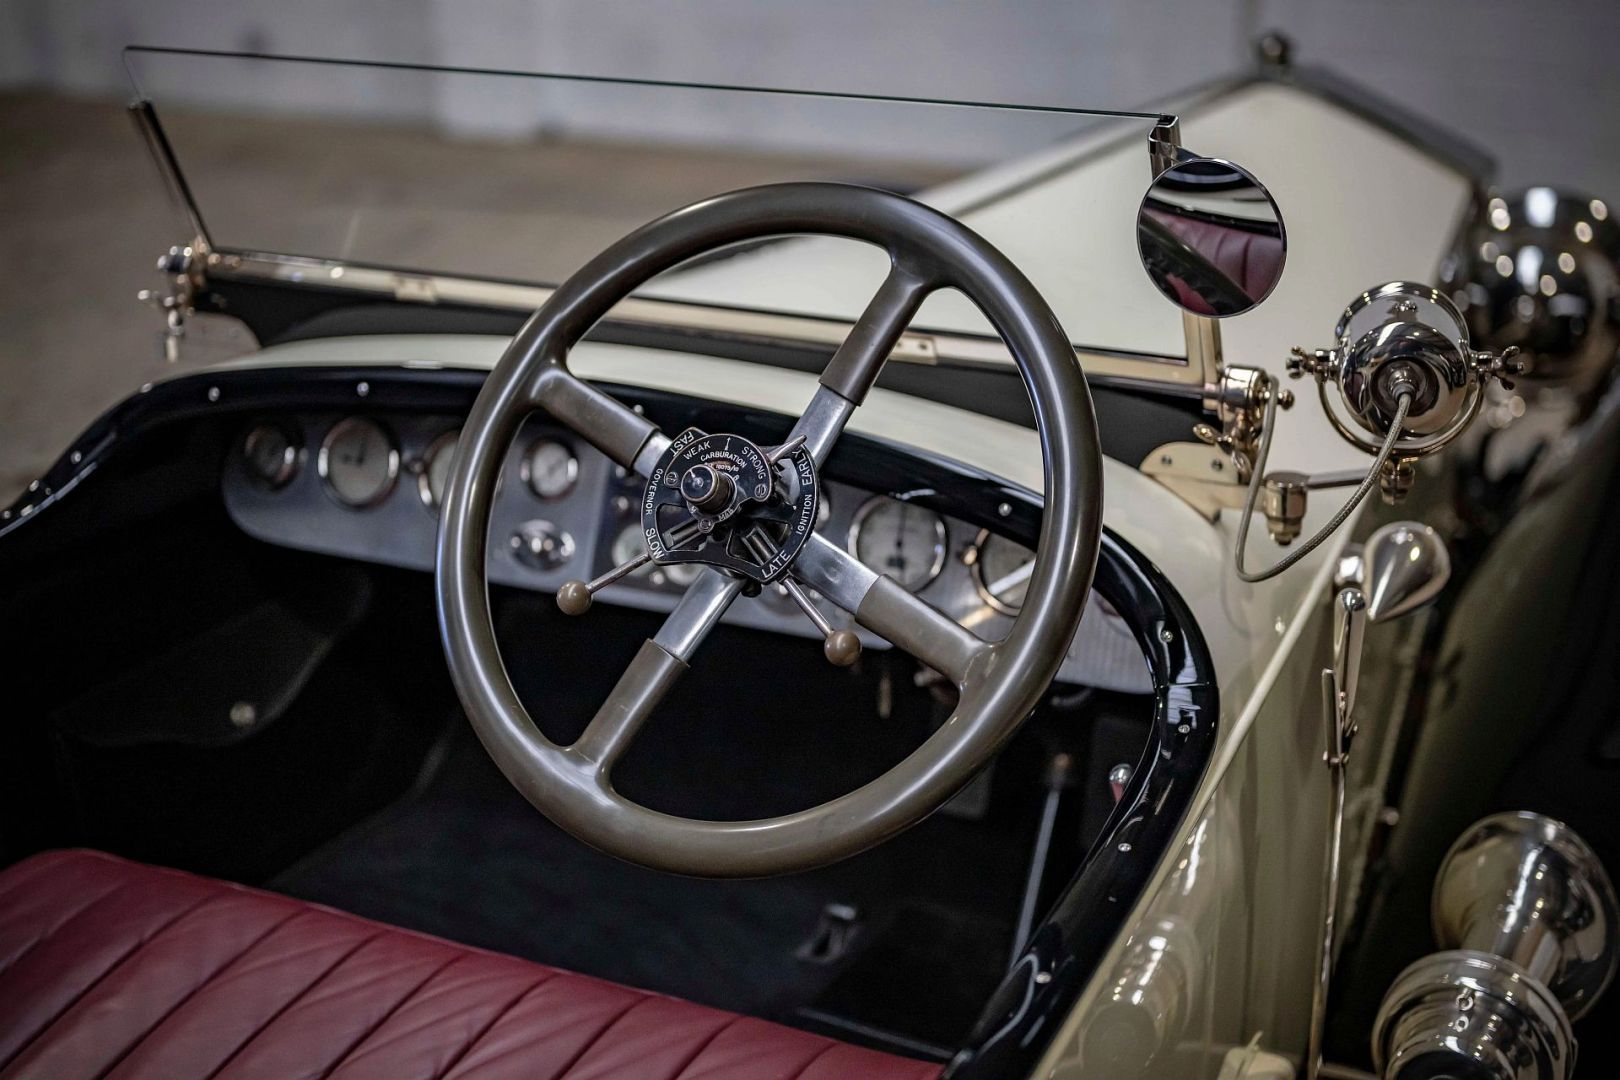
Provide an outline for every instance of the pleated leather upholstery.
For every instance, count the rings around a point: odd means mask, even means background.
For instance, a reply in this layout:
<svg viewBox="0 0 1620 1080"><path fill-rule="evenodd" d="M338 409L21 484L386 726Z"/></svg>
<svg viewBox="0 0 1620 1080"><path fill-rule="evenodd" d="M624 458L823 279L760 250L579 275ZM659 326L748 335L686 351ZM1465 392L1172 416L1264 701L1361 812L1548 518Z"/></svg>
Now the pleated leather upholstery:
<svg viewBox="0 0 1620 1080"><path fill-rule="evenodd" d="M0 873L0 1077L232 1077L432 1077L617 1078L762 1078L922 1080L938 1076L940 1067L869 1051L789 1028L446 942L284 897L87 851L61 851L35 856Z"/></svg>

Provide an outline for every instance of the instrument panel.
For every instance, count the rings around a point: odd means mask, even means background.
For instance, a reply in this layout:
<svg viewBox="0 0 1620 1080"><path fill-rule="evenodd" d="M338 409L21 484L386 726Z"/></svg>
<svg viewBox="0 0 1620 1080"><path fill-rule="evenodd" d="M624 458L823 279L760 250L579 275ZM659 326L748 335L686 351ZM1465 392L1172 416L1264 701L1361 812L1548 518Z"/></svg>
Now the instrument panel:
<svg viewBox="0 0 1620 1080"><path fill-rule="evenodd" d="M459 429L458 417L356 414L281 415L252 420L235 442L223 468L222 487L227 510L242 530L266 543L430 572L434 565L438 513L453 465ZM591 579L640 552L644 543L640 509L644 480L618 467L568 430L537 417L524 425L502 468L490 521L489 578L493 583L551 593L571 578ZM829 480L822 488L815 529L989 641L1004 637L1018 612L1034 563L1034 552L1011 540L952 518L897 494L876 493ZM1065 682L1130 692L1151 690L1146 662L1120 617L1095 594L1058 677ZM598 593L598 602L668 611L700 571L696 565L647 565ZM735 602L724 622L813 639L821 635L777 585ZM847 615L811 594L834 627L856 629L867 648L886 648L888 643L854 626Z"/></svg>

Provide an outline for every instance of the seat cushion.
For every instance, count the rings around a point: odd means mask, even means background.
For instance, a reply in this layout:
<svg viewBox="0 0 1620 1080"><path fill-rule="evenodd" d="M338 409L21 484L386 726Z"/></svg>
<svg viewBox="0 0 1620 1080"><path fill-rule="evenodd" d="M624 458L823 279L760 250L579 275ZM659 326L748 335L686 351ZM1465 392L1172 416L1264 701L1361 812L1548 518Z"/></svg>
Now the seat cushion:
<svg viewBox="0 0 1620 1080"><path fill-rule="evenodd" d="M839 1078L852 1076L914 1080L938 1076L939 1066L877 1053L792 1029L421 935L285 897L87 851L40 854L0 872L0 1077L430 1077Z"/></svg>

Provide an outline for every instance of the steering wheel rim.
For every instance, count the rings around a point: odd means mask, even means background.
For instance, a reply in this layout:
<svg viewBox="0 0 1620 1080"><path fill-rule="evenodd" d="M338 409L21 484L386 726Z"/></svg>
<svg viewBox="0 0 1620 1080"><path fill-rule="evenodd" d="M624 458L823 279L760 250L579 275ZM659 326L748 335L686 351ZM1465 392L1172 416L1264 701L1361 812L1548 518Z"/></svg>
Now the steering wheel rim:
<svg viewBox="0 0 1620 1080"><path fill-rule="evenodd" d="M453 681L480 740L512 784L548 818L587 844L641 865L695 876L755 877L807 869L857 854L923 819L969 781L1029 716L1059 668L1089 595L1101 530L1101 454L1089 391L1069 339L1039 293L1004 255L955 219L898 195L848 184L794 183L744 189L696 203L640 228L598 255L561 285L516 335L483 387L463 428L444 502L436 559L436 586L442 636ZM820 377L820 386L796 428L819 466L924 298L939 288L955 287L976 303L1011 350L1031 396L1042 448L1046 500L1035 566L1022 610L1004 641L988 644L821 537L812 535L789 570L866 626L955 681L961 694L954 714L907 758L853 792L796 813L749 821L708 821L667 815L624 799L610 784L613 764L742 583L707 567L654 639L647 641L581 739L566 747L548 741L522 706L501 661L489 606L485 564L490 510L505 453L530 413L544 409L620 464L646 475L670 445L651 423L567 371L566 354L611 307L652 277L706 251L743 241L790 234L824 234L872 243L890 254L890 274Z"/></svg>

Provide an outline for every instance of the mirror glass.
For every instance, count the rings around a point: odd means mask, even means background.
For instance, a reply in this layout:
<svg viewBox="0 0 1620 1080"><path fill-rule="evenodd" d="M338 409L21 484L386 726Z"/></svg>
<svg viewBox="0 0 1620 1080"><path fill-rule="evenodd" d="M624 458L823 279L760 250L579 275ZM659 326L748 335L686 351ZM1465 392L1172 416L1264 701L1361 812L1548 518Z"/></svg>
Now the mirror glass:
<svg viewBox="0 0 1620 1080"><path fill-rule="evenodd" d="M1143 199L1137 218L1137 238L1140 257L1151 280L1164 296L1191 314L1220 318L1241 314L1255 307L1269 295L1282 275L1286 254L1286 236L1279 210L1266 188L1249 172L1228 162L1210 158L1194 158L1179 162L1159 175Z"/></svg>

